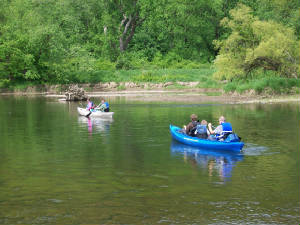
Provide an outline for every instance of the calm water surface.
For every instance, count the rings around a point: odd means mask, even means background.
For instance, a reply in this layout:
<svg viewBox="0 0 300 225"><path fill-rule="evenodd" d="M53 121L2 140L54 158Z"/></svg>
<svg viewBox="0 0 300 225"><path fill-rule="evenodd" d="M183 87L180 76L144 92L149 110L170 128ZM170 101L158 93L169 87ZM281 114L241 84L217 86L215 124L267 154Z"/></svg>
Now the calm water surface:
<svg viewBox="0 0 300 225"><path fill-rule="evenodd" d="M136 102L120 97L110 98L111 108L115 113L113 120L89 119L77 115L76 107L79 103L60 103L56 99L13 97L0 97L0 224L75 224L266 224L299 224L300 220L299 173L300 169L299 158L300 108L298 103L272 104L224 105L212 104L148 103ZM242 153L237 154L192 148L172 141L169 131L169 124L181 126L187 123L190 113L197 113L199 117L215 123L220 115L225 115L246 144Z"/></svg>

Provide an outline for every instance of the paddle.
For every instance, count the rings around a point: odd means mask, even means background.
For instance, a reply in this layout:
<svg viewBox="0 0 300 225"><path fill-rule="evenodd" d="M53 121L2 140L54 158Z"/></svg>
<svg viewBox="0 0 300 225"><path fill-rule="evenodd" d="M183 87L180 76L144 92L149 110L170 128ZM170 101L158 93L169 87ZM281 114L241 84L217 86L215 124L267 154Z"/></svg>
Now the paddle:
<svg viewBox="0 0 300 225"><path fill-rule="evenodd" d="M91 115L92 111L88 111L90 112L86 115L85 116L85 117L89 117ZM84 107L80 101L80 105L83 109Z"/></svg>
<svg viewBox="0 0 300 225"><path fill-rule="evenodd" d="M90 112L85 116L88 117L91 115L92 111L88 111Z"/></svg>
<svg viewBox="0 0 300 225"><path fill-rule="evenodd" d="M88 117L92 114L92 110L95 109L97 109L101 103L97 106L92 108L91 107L89 114L86 115L86 117Z"/></svg>

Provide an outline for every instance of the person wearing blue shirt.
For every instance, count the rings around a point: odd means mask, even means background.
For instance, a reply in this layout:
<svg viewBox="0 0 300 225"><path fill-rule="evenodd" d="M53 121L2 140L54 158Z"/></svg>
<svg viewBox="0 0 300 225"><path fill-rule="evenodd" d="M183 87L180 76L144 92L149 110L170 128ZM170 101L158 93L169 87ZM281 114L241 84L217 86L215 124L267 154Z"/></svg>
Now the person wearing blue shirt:
<svg viewBox="0 0 300 225"><path fill-rule="evenodd" d="M99 110L103 112L109 112L109 103L107 102L103 99L101 101L101 106L100 104Z"/></svg>
<svg viewBox="0 0 300 225"><path fill-rule="evenodd" d="M104 103L106 107L104 110L104 112L109 112L109 103L108 102L104 100Z"/></svg>
<svg viewBox="0 0 300 225"><path fill-rule="evenodd" d="M224 116L221 116L219 119L219 124L213 131L212 126L212 125L210 122L208 125L208 129L211 135L210 135L208 139L213 140L219 140L223 141L229 134L233 133L232 126L229 122L226 122L226 120Z"/></svg>

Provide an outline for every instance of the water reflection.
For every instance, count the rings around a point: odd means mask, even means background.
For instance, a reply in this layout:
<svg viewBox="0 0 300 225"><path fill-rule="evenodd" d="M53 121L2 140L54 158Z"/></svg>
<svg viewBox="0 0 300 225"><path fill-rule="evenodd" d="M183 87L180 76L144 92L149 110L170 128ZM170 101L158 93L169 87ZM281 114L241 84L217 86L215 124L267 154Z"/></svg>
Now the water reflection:
<svg viewBox="0 0 300 225"><path fill-rule="evenodd" d="M238 161L242 161L244 157L242 153L238 153L225 151L221 151L217 150L217 151L203 149L195 147L182 144L173 140L171 144L171 150L172 154L177 155L183 155L184 161L190 163L208 171L208 174L211 178L215 173L219 176L221 181L225 181L229 179L232 175L232 171L234 167Z"/></svg>
<svg viewBox="0 0 300 225"><path fill-rule="evenodd" d="M111 123L112 125L113 119L111 118L98 118L94 117L92 118L81 116L78 117L78 122L87 126L89 133L91 134L94 132L92 131L104 133L109 133L110 127Z"/></svg>

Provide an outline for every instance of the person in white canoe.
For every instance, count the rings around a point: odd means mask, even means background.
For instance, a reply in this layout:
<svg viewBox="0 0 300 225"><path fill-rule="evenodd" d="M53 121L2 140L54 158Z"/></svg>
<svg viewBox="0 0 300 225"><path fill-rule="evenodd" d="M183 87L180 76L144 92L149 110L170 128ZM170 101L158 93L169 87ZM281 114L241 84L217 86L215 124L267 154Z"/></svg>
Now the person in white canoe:
<svg viewBox="0 0 300 225"><path fill-rule="evenodd" d="M93 110L95 107L94 103L92 102L90 98L87 98L87 103L86 110L91 111L89 112L93 111Z"/></svg>
<svg viewBox="0 0 300 225"><path fill-rule="evenodd" d="M109 104L106 100L105 102L105 99L102 99L100 104L96 107L96 109L101 111L102 112L109 112L110 111L109 108Z"/></svg>

